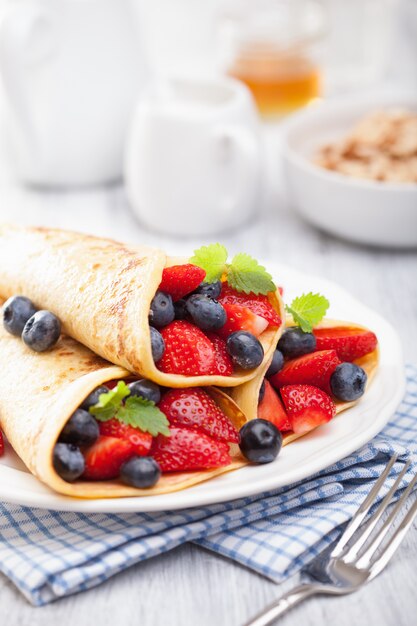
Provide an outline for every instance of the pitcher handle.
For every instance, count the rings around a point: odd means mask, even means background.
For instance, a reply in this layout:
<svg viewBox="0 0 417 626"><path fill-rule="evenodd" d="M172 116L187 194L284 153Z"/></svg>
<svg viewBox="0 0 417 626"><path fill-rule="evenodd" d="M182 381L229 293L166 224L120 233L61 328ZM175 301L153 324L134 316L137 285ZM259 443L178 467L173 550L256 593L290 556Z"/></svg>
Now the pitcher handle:
<svg viewBox="0 0 417 626"><path fill-rule="evenodd" d="M229 125L215 128L215 145L219 166L226 165L233 162L234 166L234 179L232 183L227 186L228 190L224 197L219 204L220 213L232 213L239 210L239 203L241 198L245 196L245 191L242 191L242 186L248 194L253 192L254 185L259 177L261 166L261 159L259 146L260 140L255 131L251 134L247 129Z"/></svg>

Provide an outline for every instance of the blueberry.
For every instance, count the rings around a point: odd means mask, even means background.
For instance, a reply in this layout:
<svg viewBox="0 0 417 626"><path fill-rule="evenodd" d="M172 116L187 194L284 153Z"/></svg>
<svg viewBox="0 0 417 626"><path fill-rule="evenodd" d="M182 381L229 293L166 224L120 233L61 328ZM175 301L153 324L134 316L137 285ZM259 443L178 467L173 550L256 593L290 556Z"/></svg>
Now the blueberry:
<svg viewBox="0 0 417 626"><path fill-rule="evenodd" d="M161 394L159 386L151 381L146 379L140 379L129 384L128 387L129 387L131 396L140 396L147 400L152 401L156 404L158 404L161 398Z"/></svg>
<svg viewBox="0 0 417 626"><path fill-rule="evenodd" d="M156 363L161 359L165 351L165 343L163 338L161 334L158 330L151 326L150 329L151 347L153 360Z"/></svg>
<svg viewBox="0 0 417 626"><path fill-rule="evenodd" d="M217 299L220 295L222 287L222 284L220 280L210 283L203 282L195 289L194 294L199 294L207 296L213 299Z"/></svg>
<svg viewBox="0 0 417 626"><path fill-rule="evenodd" d="M78 478L83 474L85 467L85 461L83 455L78 447L72 444L62 443L57 443L54 448L53 455L53 464L56 471L62 479L68 482L72 482Z"/></svg>
<svg viewBox="0 0 417 626"><path fill-rule="evenodd" d="M259 366L262 362L264 357L264 351L262 345L254 335L247 331L238 331L231 333L227 339L226 345L227 351L235 364L239 366L243 369L252 369Z"/></svg>
<svg viewBox="0 0 417 626"><path fill-rule="evenodd" d="M281 337L278 343L277 347L282 353L284 357L293 358L312 352L316 349L316 337L311 333L306 333L297 327L293 327L286 330Z"/></svg>
<svg viewBox="0 0 417 626"><path fill-rule="evenodd" d="M265 395L265 389L266 387L265 382L265 378L262 382L259 393L258 399L258 403L261 403Z"/></svg>
<svg viewBox="0 0 417 626"><path fill-rule="evenodd" d="M270 365L266 373L266 377L269 378L279 372L282 368L284 364L284 358L282 352L281 352L277 349L276 349L273 355L273 357Z"/></svg>
<svg viewBox="0 0 417 626"><path fill-rule="evenodd" d="M175 316L175 311L171 296L160 291L158 291L152 300L149 315L149 324L157 328L166 326L174 320Z"/></svg>
<svg viewBox="0 0 417 626"><path fill-rule="evenodd" d="M77 409L72 415L61 432L59 439L60 442L73 444L77 446L86 446L91 445L98 439L99 433L99 427L97 422L93 416L87 411L83 409Z"/></svg>
<svg viewBox="0 0 417 626"><path fill-rule="evenodd" d="M178 320L182 320L187 319L188 315L186 307L186 300L182 299L180 299L174 303L175 319Z"/></svg>
<svg viewBox="0 0 417 626"><path fill-rule="evenodd" d="M199 294L195 294L188 297L186 303L187 311L195 325L204 330L216 330L222 327L226 323L227 317L226 311L220 303L204 295Z"/></svg>
<svg viewBox="0 0 417 626"><path fill-rule="evenodd" d="M136 456L125 462L121 467L120 474L120 478L124 483L137 488L149 488L155 485L159 479L161 474L161 470L159 465L153 458Z"/></svg>
<svg viewBox="0 0 417 626"><path fill-rule="evenodd" d="M367 374L361 367L353 363L345 362L337 366L330 378L330 385L332 393L337 399L348 402L356 400L362 396L365 390L367 379Z"/></svg>
<svg viewBox="0 0 417 626"><path fill-rule="evenodd" d="M16 336L21 336L22 332L27 321L36 313L36 309L31 300L23 296L13 296L4 303L3 312L3 324L5 329L10 333Z"/></svg>
<svg viewBox="0 0 417 626"><path fill-rule="evenodd" d="M90 407L96 405L99 401L99 396L102 394L108 393L109 389L103 385L98 387L90 393L80 406L81 409L88 411Z"/></svg>
<svg viewBox="0 0 417 626"><path fill-rule="evenodd" d="M22 333L22 338L24 342L28 347L37 352L43 352L53 347L59 339L61 331L61 324L59 320L52 312L41 310L35 313L27 322Z"/></svg>
<svg viewBox="0 0 417 626"><path fill-rule="evenodd" d="M276 426L267 420L259 419L253 419L245 424L240 430L240 442L239 446L242 453L248 460L257 463L271 463L278 455L282 446L282 435Z"/></svg>

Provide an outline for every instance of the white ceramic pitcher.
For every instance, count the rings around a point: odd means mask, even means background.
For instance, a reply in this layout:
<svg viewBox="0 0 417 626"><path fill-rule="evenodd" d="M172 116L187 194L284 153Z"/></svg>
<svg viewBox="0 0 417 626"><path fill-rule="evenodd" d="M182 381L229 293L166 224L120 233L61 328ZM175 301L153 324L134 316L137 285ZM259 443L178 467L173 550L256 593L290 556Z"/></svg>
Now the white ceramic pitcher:
<svg viewBox="0 0 417 626"><path fill-rule="evenodd" d="M147 70L129 0L19 0L11 2L0 31L0 67L6 96L5 123L10 156L19 177L26 182L44 185L72 185L95 184L111 181L120 177L122 172L122 157L127 125L134 104L147 75Z"/></svg>
<svg viewBox="0 0 417 626"><path fill-rule="evenodd" d="M135 111L126 147L125 176L127 194L133 209L143 223L155 230L174 235L208 235L236 228L254 214L257 207L261 171L262 151L259 120L250 91L241 83L225 76L211 79L171 79L164 83L160 83L143 95Z"/></svg>

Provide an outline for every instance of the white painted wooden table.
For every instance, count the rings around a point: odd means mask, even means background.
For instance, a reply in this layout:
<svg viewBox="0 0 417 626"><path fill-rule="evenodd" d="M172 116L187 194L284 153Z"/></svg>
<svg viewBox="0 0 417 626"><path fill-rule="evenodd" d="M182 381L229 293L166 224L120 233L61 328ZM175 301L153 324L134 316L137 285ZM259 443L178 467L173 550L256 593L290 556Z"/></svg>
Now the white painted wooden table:
<svg viewBox="0 0 417 626"><path fill-rule="evenodd" d="M93 623L102 626L166 626L238 626L293 583L294 579L278 586L234 563L190 545L186 545L128 570L99 587L43 608L32 609L8 580L0 575L0 626L89 626ZM398 326L407 360L417 364L417 253L380 251L356 246L333 239L315 230L297 218L288 208L278 189L274 153L271 151L268 199L260 203L256 221L243 229L219 238L232 251L247 251L265 259L283 260L297 268L335 280ZM40 223L71 228L162 246L174 253L185 246L191 250L202 241L174 241L143 230L130 213L121 187L62 193L22 189L11 180L3 165L0 169L0 220L12 220L23 223ZM415 527L409 534L389 569L368 587L350 597L338 599L312 599L282 619L282 624L322 624L384 626L410 626L417 623L416 565L417 559L417 532Z"/></svg>

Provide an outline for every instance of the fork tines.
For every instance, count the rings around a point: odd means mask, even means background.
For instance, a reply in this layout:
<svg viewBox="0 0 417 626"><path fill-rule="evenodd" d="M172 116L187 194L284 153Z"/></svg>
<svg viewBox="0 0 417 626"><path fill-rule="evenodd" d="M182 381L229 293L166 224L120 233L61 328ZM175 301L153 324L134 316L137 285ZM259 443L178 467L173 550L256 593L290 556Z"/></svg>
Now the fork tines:
<svg viewBox="0 0 417 626"><path fill-rule="evenodd" d="M407 461L391 487L366 523L362 524L376 500L392 469L399 456L394 454L381 475L347 527L331 553L330 558L341 559L345 563L350 563L361 569L369 569L373 579L385 566L401 542L413 520L417 507L417 499L404 518L384 548L382 553L376 560L372 560L390 529L394 527L394 521L417 482L417 475L416 473L398 500L395 506L368 546L364 546L372 534L385 511L393 499L411 465L411 460Z"/></svg>

